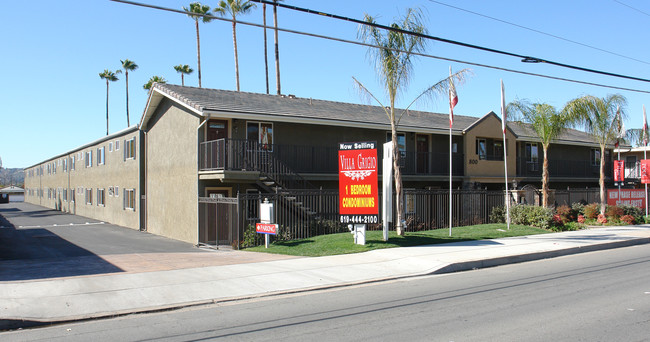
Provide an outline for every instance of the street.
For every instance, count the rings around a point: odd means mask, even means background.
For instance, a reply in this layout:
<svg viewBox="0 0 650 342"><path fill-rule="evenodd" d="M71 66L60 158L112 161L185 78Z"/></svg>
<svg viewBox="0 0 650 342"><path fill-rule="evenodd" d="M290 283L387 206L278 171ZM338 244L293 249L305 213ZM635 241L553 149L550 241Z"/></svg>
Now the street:
<svg viewBox="0 0 650 342"><path fill-rule="evenodd" d="M173 311L128 316L1 333L0 338L4 341L64 340L69 341L130 341L153 340L176 341L224 339L229 340L269 340L302 341L307 339L337 341L383 340L472 341L609 341L616 340L635 341L648 340L650 325L650 248L642 245L631 247L580 254L545 260L451 274L422 277L321 291L189 308Z"/></svg>

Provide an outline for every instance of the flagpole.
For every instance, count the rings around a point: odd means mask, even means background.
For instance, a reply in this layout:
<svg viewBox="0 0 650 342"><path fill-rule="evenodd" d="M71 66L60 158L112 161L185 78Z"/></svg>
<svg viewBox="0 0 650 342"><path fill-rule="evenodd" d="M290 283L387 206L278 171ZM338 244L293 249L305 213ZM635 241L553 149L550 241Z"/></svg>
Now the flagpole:
<svg viewBox="0 0 650 342"><path fill-rule="evenodd" d="M452 179L452 122L450 122L449 131L449 235L451 238L452 234Z"/></svg>
<svg viewBox="0 0 650 342"><path fill-rule="evenodd" d="M643 105L643 159L648 159L646 155L646 151L648 148L648 121L645 115L645 105ZM648 214L648 183L645 183L645 215L647 218ZM645 221L645 216L643 219L644 223Z"/></svg>
<svg viewBox="0 0 650 342"><path fill-rule="evenodd" d="M453 107L457 104L458 100L457 94L455 88L453 81L452 74L452 70L450 65L449 72L449 90L450 112L449 137L449 236L452 236L453 213L452 208L453 210L452 185L452 136L453 114Z"/></svg>
<svg viewBox="0 0 650 342"><path fill-rule="evenodd" d="M504 158L504 164L505 186L505 195L506 213L506 217L507 231L510 227L510 217L509 213L510 205L510 201L508 189L508 178L507 155L506 132L506 125L507 115L505 103L504 88L503 82L501 79L501 96L502 118L503 144Z"/></svg>

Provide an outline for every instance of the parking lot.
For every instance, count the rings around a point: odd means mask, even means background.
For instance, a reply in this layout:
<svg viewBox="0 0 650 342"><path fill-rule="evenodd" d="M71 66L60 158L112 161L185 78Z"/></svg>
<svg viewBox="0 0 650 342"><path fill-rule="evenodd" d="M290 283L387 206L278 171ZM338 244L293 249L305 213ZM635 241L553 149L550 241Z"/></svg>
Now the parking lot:
<svg viewBox="0 0 650 342"><path fill-rule="evenodd" d="M142 272L267 261L288 258L284 256L229 250L205 250L190 244L119 226L57 211L22 202L0 204L0 281L30 280L59 277L85 276L121 272Z"/></svg>

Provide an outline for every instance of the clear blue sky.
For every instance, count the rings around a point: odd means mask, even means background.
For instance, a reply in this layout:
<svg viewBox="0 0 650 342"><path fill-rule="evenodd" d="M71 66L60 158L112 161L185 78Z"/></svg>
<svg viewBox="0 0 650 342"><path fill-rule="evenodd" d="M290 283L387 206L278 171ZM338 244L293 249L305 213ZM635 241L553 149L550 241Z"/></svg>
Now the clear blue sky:
<svg viewBox="0 0 650 342"><path fill-rule="evenodd" d="M74 0L52 1L37 0L30 2L31 13L24 13L24 6L6 6L0 15L2 82L0 118L0 156L5 167L25 167L105 136L105 114L106 84L97 74L106 69L119 70L121 59L131 59L141 67L129 75L131 125L140 121L148 94L141 86L153 75L163 76L169 83L180 84L180 76L172 69L175 64L188 64L196 70L196 41L193 21L184 15L101 0L89 1ZM379 23L388 24L408 7L421 7L426 14L429 34L565 63L650 79L649 46L644 38L650 25L650 16L612 0L540 1L453 1L456 6L645 61L641 63L528 31L425 0L384 1L370 0L344 1L286 0L288 4L361 19L365 12L378 17ZM280 33L280 50L282 93L296 96L355 103L365 103L353 84L352 75L377 94L383 94L372 65L367 57L367 48L286 33ZM545 102L560 108L569 100L585 94L601 96L617 92L628 98L626 128L640 127L642 123L642 104L650 105L648 94L620 91L519 75L491 69L472 67L474 76L457 91L460 99L454 113L478 117L500 108L499 79L505 80L507 102L517 98ZM225 21L200 25L203 87L234 90L235 84L231 25ZM650 84L584 73L546 65L522 63L516 58L495 55L431 41L426 51L430 54L527 71L650 91ZM238 25L241 90L248 92L265 93L262 29ZM278 13L280 27L356 40L357 25L279 8ZM410 86L398 104L403 107L426 87L447 76L450 64L455 71L468 65L418 57ZM110 133L126 128L124 74L110 85ZM446 99L418 106L417 109L446 113L448 106ZM275 88L272 31L268 31L271 93ZM650 3L639 0L619 1L650 14ZM262 23L262 8L259 4L250 15L242 16L241 20ZM179 9L191 1L157 0L154 4ZM186 79L186 85L198 86L196 71ZM272 25L271 8L267 12L267 24ZM217 0L204 2L213 7Z"/></svg>

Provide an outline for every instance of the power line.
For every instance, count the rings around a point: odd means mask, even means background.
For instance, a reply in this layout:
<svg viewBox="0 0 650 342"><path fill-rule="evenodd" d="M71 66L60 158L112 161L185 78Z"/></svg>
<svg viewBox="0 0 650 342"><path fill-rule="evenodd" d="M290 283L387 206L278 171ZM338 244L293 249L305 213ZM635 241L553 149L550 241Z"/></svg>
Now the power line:
<svg viewBox="0 0 650 342"><path fill-rule="evenodd" d="M641 13L647 16L650 16L650 14L647 13L629 5L622 2L621 1L613 0L613 1L618 3L631 9Z"/></svg>
<svg viewBox="0 0 650 342"><path fill-rule="evenodd" d="M530 31L575 44L592 49L607 53L613 55L631 60L650 65L650 62L648 62L624 55L611 51L586 44L566 38L545 32L535 29L490 16L455 6L438 1L434 0L429 0L430 2L465 12L482 17L503 23L509 25ZM619 1L613 0L615 1L620 3ZM628 6L622 3L621 4ZM649 14L643 13L647 15Z"/></svg>
<svg viewBox="0 0 650 342"><path fill-rule="evenodd" d="M633 92L650 94L650 91L608 85L571 79L516 70L468 61L444 57L421 53L412 53L413 55L464 64L507 72L556 80L587 85ZM278 27L278 31L333 41L366 47L387 49L385 47L374 45L367 43L317 34L282 28ZM144 4L126 0L110 0L115 2L144 7L187 15L186 11L163 7L155 5ZM259 24L242 21L237 21L238 24L262 28L275 28L272 26L267 26ZM209 17L209 18L229 22L233 21L230 19L198 14L193 14L193 15ZM399 49L389 49L398 52L407 52Z"/></svg>
<svg viewBox="0 0 650 342"><path fill-rule="evenodd" d="M513 57L521 58L522 62L535 63L544 63L552 65L581 71L615 77L633 80L650 83L650 79L641 78L637 77L619 74L588 68L562 63L544 59L486 47L462 42L415 32L405 30L375 23L371 23L357 19L317 11L279 3L266 0L249 0L253 2L267 4L306 13L319 15L327 17L351 22L374 27L386 30L407 34L451 44Z"/></svg>

